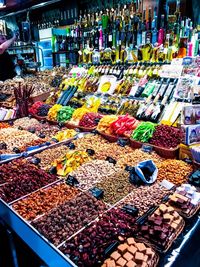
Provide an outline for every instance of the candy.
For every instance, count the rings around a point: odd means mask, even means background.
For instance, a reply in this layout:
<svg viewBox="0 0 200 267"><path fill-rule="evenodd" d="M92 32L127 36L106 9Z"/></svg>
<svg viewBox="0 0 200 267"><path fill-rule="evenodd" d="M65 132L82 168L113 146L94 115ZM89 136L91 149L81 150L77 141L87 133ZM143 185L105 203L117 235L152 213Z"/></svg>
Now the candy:
<svg viewBox="0 0 200 267"><path fill-rule="evenodd" d="M118 209L114 208L100 216L98 220L89 226L78 234L72 239L68 240L60 249L63 253L68 255L72 261L80 267L87 267L98 266L98 264L103 262L105 250L114 242L129 236L136 232L136 228L135 219L123 212Z"/></svg>
<svg viewBox="0 0 200 267"><path fill-rule="evenodd" d="M49 174L42 170L37 168L35 165L31 164L24 160L15 160L8 164L4 164L0 166L0 172L3 178L7 183L4 185L0 187L0 196L4 201L9 202L10 202L36 190L57 180L57 177L53 175Z"/></svg>
<svg viewBox="0 0 200 267"><path fill-rule="evenodd" d="M155 130L156 124L154 124L150 122L141 122L133 132L131 136L134 140L142 142L148 142L151 137L152 139L152 136Z"/></svg>
<svg viewBox="0 0 200 267"><path fill-rule="evenodd" d="M64 241L77 231L94 219L106 209L106 206L102 202L97 200L93 197L88 194L84 193L79 193L75 198L68 201L55 208L48 214L40 218L32 223L35 228L42 234L50 240L53 244L57 245Z"/></svg>
<svg viewBox="0 0 200 267"><path fill-rule="evenodd" d="M49 109L48 115L48 119L54 121L56 121L58 112L62 107L63 106L59 104L55 104L52 108Z"/></svg>
<svg viewBox="0 0 200 267"><path fill-rule="evenodd" d="M110 267L111 261L113 261L113 266L123 266L130 267L143 266L147 266L151 267L155 266L155 262L157 261L156 253L150 248L143 243L140 243L132 238L134 240L133 244L130 245L128 240L131 239L129 238L128 238L125 243L118 246L116 251L111 254L110 258L106 259L103 264L102 267ZM151 252L151 253L148 252L152 251Z"/></svg>
<svg viewBox="0 0 200 267"><path fill-rule="evenodd" d="M84 163L90 160L90 158L86 152L84 151L68 151L66 155L59 159L57 159L53 162L52 166L56 167L58 176L59 175L64 176L77 168Z"/></svg>
<svg viewBox="0 0 200 267"><path fill-rule="evenodd" d="M75 109L74 109L69 106L65 106L63 107L58 110L57 117L57 121L60 122L65 122L71 119L71 118L73 114Z"/></svg>
<svg viewBox="0 0 200 267"><path fill-rule="evenodd" d="M97 129L99 132L103 132L108 134L112 134L112 130L110 129L110 125L115 121L119 118L118 117L114 115L107 115L102 118L101 119L98 124Z"/></svg>
<svg viewBox="0 0 200 267"><path fill-rule="evenodd" d="M12 205L13 209L15 209L21 216L27 220L32 220L41 215L49 211L59 205L72 198L79 192L77 189L70 187L67 185L63 183L61 183L48 188L42 189L34 193L33 193L24 199L18 201Z"/></svg>
<svg viewBox="0 0 200 267"><path fill-rule="evenodd" d="M101 115L97 113L88 112L87 114L86 112L85 116L84 114L79 123L80 126L85 127L91 128L96 126L98 124L98 120L103 117L101 116L103 115Z"/></svg>

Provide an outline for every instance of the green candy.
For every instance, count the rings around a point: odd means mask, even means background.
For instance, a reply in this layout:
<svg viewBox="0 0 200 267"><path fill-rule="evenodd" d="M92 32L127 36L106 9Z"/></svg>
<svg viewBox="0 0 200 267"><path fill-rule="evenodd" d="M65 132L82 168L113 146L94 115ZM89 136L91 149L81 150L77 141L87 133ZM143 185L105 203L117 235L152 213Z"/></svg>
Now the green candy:
<svg viewBox="0 0 200 267"><path fill-rule="evenodd" d="M57 121L60 122L65 122L71 119L72 116L74 111L75 111L75 109L69 106L65 106L63 107L58 111L57 116Z"/></svg>
<svg viewBox="0 0 200 267"><path fill-rule="evenodd" d="M138 126L134 131L131 136L132 138L133 139L140 142L144 142L144 143L148 142L151 137L152 139L153 134L155 130L156 124L149 122L141 122Z"/></svg>

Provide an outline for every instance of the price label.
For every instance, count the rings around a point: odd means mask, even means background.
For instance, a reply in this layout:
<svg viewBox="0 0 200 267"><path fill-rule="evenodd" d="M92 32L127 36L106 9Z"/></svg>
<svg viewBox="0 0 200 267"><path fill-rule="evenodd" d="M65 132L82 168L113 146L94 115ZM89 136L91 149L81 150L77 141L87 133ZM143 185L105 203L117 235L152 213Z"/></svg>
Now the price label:
<svg viewBox="0 0 200 267"><path fill-rule="evenodd" d="M164 180L159 184L169 190L171 190L175 185L167 180Z"/></svg>
<svg viewBox="0 0 200 267"><path fill-rule="evenodd" d="M106 161L110 162L108 163L113 163L114 165L118 162L116 160L111 157L108 156L106 159Z"/></svg>
<svg viewBox="0 0 200 267"><path fill-rule="evenodd" d="M123 147L124 147L129 144L129 140L127 139L119 138L117 142L117 144Z"/></svg>
<svg viewBox="0 0 200 267"><path fill-rule="evenodd" d="M89 192L97 199L102 199L104 194L104 191L103 190L96 187L89 189Z"/></svg>
<svg viewBox="0 0 200 267"><path fill-rule="evenodd" d="M143 145L141 149L143 149L141 150L147 153L151 153L153 151L153 147L149 145Z"/></svg>
<svg viewBox="0 0 200 267"><path fill-rule="evenodd" d="M112 42L112 35L110 34L108 38L108 41L111 42Z"/></svg>
<svg viewBox="0 0 200 267"><path fill-rule="evenodd" d="M66 184L67 184L71 186L75 186L79 184L78 180L73 176L72 175L68 175L67 179L66 180Z"/></svg>

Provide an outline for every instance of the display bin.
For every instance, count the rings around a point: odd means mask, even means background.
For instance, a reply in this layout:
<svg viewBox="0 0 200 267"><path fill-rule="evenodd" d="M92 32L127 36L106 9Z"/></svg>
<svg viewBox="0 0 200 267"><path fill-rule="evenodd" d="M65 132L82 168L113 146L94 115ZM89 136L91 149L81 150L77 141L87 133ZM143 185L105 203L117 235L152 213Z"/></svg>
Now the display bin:
<svg viewBox="0 0 200 267"><path fill-rule="evenodd" d="M153 144L153 147L156 153L162 157L164 158L173 159L178 158L179 154L179 146L178 146L175 148L170 148L170 149L162 147L154 146Z"/></svg>
<svg viewBox="0 0 200 267"><path fill-rule="evenodd" d="M51 243L44 237L34 228L28 223L20 216L6 203L2 200L0 198L0 216L3 221L26 243L38 256L41 260L45 262L49 267L77 267L73 262Z"/></svg>
<svg viewBox="0 0 200 267"><path fill-rule="evenodd" d="M140 142L135 140L131 138L130 139L130 146L133 148L137 149L138 147L138 149L141 148L142 148L142 147L145 143Z"/></svg>
<svg viewBox="0 0 200 267"><path fill-rule="evenodd" d="M46 121L47 119L47 117L45 116L39 116L35 114L31 114L31 118L32 117L38 120L39 121Z"/></svg>
<svg viewBox="0 0 200 267"><path fill-rule="evenodd" d="M99 131L99 134L104 137L104 138L110 142L117 142L119 138L120 139L128 140L130 138L125 137L121 137L108 134L107 134L103 132Z"/></svg>

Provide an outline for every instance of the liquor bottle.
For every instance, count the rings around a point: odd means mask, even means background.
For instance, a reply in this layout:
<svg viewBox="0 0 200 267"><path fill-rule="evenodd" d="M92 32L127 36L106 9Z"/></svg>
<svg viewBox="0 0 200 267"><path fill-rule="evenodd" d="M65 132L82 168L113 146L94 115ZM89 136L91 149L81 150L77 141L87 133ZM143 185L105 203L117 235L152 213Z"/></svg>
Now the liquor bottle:
<svg viewBox="0 0 200 267"><path fill-rule="evenodd" d="M143 16L142 31L142 45L145 45L146 43L146 33L147 35L146 26L146 10L143 11Z"/></svg>
<svg viewBox="0 0 200 267"><path fill-rule="evenodd" d="M157 43L158 34L157 27L157 9L155 6L154 11L154 16L153 18L151 27L152 31L152 44L155 45L153 44Z"/></svg>
<svg viewBox="0 0 200 267"><path fill-rule="evenodd" d="M164 97L163 98L163 99L160 104L159 104L155 107L154 111L149 119L150 120L154 122L157 122L162 113L169 98L171 94L175 88L176 86L176 81L177 83L176 79L173 81L169 83L171 84L169 84L166 92Z"/></svg>
<svg viewBox="0 0 200 267"><path fill-rule="evenodd" d="M149 8L148 15L147 29L146 38L146 43L151 43L152 41L152 27L151 29L152 24L151 9L152 8Z"/></svg>
<svg viewBox="0 0 200 267"><path fill-rule="evenodd" d="M99 50L102 50L103 48L103 32L102 27L100 27L99 32Z"/></svg>
<svg viewBox="0 0 200 267"><path fill-rule="evenodd" d="M161 15L161 27L158 32L158 43L159 45L163 44L164 40L165 33L164 26L164 19L165 19L164 15Z"/></svg>
<svg viewBox="0 0 200 267"><path fill-rule="evenodd" d="M137 47L139 47L142 43L142 23L140 20L138 24L137 39Z"/></svg>

